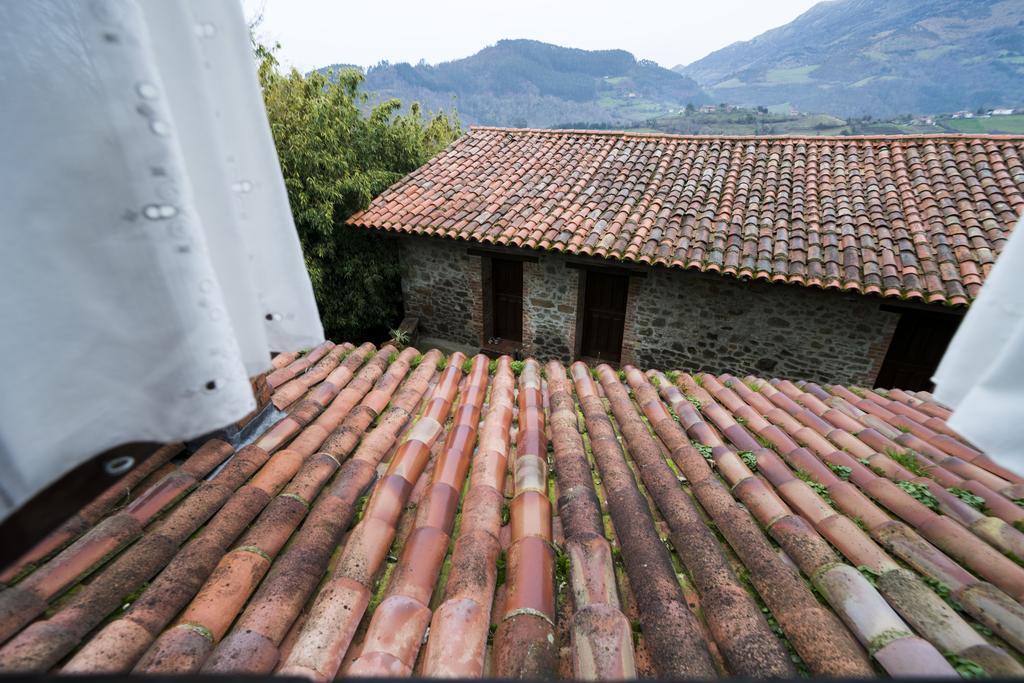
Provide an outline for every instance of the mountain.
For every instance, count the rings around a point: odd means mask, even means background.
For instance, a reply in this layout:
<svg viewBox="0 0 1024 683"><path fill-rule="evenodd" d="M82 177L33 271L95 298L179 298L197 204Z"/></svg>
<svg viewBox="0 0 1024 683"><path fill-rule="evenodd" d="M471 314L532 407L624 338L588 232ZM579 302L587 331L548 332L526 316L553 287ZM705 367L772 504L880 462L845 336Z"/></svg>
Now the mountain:
<svg viewBox="0 0 1024 683"><path fill-rule="evenodd" d="M365 88L374 102L396 97L404 103L417 101L429 109L455 107L464 123L540 127L546 127L578 122L597 124L627 124L684 107L688 102L698 106L711 100L692 79L621 50L590 51L563 47L530 40L502 40L469 57L435 65L383 62L365 71Z"/></svg>
<svg viewBox="0 0 1024 683"><path fill-rule="evenodd" d="M833 0L819 3L793 21L748 41L736 43L676 70L703 85L715 101L749 106L789 104L803 111L827 112L839 116L891 116L903 113L933 113L1024 104L1024 0Z"/></svg>

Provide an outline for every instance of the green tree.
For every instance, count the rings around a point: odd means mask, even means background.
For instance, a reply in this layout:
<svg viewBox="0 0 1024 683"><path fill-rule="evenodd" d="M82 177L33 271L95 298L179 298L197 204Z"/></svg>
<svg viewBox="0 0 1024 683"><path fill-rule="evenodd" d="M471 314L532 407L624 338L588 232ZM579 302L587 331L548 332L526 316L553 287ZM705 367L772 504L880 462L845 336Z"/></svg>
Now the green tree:
<svg viewBox="0 0 1024 683"><path fill-rule="evenodd" d="M297 230L327 336L352 341L382 338L389 327L395 327L403 314L397 244L387 237L350 228L344 224L348 217L367 206L371 199L451 143L462 133L456 114L424 112L415 102L404 113L398 100L385 101L364 114L366 95L359 89L364 76L354 70L304 75L294 70L283 74L271 50L257 45L260 83Z"/></svg>

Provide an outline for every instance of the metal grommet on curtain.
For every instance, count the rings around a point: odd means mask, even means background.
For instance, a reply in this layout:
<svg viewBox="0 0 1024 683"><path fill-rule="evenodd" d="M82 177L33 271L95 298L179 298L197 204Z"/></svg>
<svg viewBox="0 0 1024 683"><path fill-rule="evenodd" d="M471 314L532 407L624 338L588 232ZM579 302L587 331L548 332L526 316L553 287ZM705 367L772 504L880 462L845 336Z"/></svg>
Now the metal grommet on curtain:
<svg viewBox="0 0 1024 683"><path fill-rule="evenodd" d="M119 456L103 463L103 467L105 474L112 476L119 476L128 472L135 464L135 459L130 456Z"/></svg>

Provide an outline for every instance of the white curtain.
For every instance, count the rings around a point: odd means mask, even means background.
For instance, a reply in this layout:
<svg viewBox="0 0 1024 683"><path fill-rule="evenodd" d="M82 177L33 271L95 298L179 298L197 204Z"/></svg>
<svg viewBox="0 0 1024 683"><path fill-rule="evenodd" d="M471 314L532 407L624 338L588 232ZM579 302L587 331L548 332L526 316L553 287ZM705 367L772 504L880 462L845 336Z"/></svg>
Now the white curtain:
<svg viewBox="0 0 1024 683"><path fill-rule="evenodd" d="M256 406L247 378L269 367L270 353L318 344L323 335L260 94L247 27L237 0L35 0L0 3L0 336L3 388L0 392L0 518L85 459L123 442L187 440L240 419Z"/></svg>
<svg viewBox="0 0 1024 683"><path fill-rule="evenodd" d="M1019 222L954 337L934 376L936 398L955 409L949 424L1003 466L1020 472L1024 467L1024 333L1024 223L1023 218Z"/></svg>

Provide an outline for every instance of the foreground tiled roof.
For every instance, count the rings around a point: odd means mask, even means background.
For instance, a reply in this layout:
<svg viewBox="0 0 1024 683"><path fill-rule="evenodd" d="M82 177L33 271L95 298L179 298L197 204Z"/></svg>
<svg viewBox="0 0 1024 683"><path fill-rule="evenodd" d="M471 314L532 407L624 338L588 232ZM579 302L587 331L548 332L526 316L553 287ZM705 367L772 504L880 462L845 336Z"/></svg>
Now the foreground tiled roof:
<svg viewBox="0 0 1024 683"><path fill-rule="evenodd" d="M683 373L510 361L327 343L304 356L281 355L268 379L280 418L244 448L213 439L184 459L173 459L181 447L166 447L0 576L0 671L281 672L327 679L338 675L669 677L833 675L1024 674L1018 659L1024 651L1023 478L992 463L947 427L948 411L927 394Z"/></svg>
<svg viewBox="0 0 1024 683"><path fill-rule="evenodd" d="M368 208L348 219L355 226L679 267L742 277L959 305L973 300L1024 207L1024 138L1003 136L787 137L693 137L606 132L473 128L455 144L375 199Z"/></svg>

